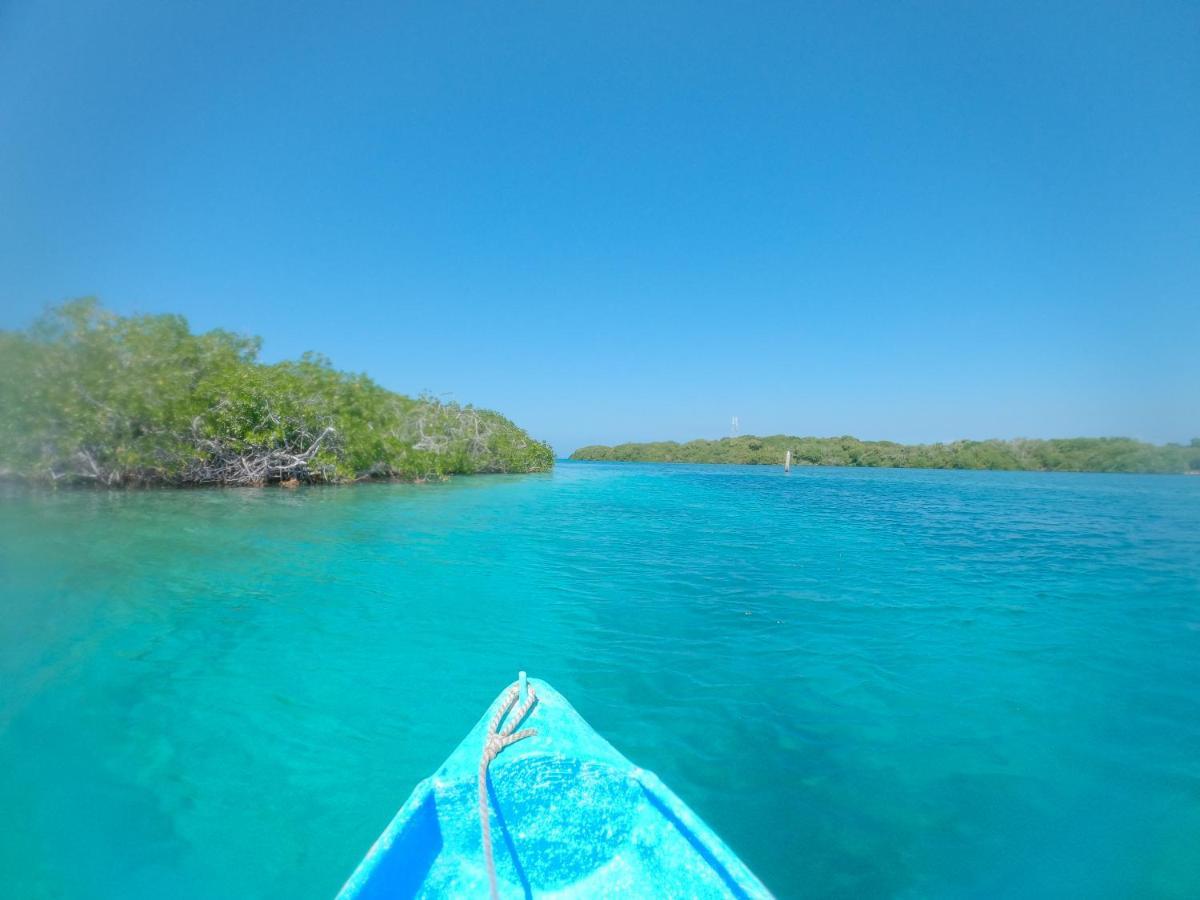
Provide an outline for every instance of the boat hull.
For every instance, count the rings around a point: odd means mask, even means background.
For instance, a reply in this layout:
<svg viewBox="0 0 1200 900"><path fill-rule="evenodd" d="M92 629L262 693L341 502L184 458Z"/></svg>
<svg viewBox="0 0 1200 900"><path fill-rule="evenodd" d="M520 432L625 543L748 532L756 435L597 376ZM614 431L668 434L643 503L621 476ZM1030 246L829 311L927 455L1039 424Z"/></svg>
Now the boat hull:
<svg viewBox="0 0 1200 900"><path fill-rule="evenodd" d="M490 765L488 777L489 816L500 897L586 897L619 893L638 896L769 897L767 890L719 837L652 773L636 767L591 728L559 693L543 681L532 681L538 700L522 725L538 732L501 753ZM375 898L487 896L489 888L483 853L478 803L478 768L488 724L502 701L500 697L437 772L416 788L338 895L338 900L371 900Z"/></svg>

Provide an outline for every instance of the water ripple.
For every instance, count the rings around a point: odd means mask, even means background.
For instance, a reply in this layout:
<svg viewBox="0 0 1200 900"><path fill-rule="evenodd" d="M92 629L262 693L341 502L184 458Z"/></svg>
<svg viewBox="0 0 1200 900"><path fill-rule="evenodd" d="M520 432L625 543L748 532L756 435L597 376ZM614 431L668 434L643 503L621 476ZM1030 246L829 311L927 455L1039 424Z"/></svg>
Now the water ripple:
<svg viewBox="0 0 1200 900"><path fill-rule="evenodd" d="M117 882L124 897L329 897L419 778L431 772L519 667L553 681L600 731L693 804L780 896L1190 896L1200 875L1200 478L805 469L794 472L742 467L563 464L552 475L337 489L42 494L6 491L0 509L0 881L14 897L106 897Z"/></svg>

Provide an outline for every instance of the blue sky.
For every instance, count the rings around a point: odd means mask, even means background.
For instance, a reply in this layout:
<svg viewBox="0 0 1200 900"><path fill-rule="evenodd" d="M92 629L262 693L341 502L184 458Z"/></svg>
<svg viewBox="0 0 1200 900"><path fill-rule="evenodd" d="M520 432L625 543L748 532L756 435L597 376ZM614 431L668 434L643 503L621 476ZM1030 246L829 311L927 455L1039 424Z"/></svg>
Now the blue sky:
<svg viewBox="0 0 1200 900"><path fill-rule="evenodd" d="M587 442L722 436L736 414L745 433L853 434L910 441L989 437L1124 434L1162 442L1200 435L1200 10L1196 3L589 4L0 2L0 327L24 327L46 303L93 293L117 311L182 311L197 328L223 327L263 335L268 360L314 349L401 392L430 391L501 410L564 453Z"/></svg>

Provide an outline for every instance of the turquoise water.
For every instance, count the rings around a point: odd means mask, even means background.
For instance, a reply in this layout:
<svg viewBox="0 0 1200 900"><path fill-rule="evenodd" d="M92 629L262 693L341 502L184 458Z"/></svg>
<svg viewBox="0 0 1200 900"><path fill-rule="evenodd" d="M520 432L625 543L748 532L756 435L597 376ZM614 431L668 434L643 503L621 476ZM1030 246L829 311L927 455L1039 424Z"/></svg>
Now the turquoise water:
<svg viewBox="0 0 1200 900"><path fill-rule="evenodd" d="M805 469L563 463L547 476L459 479L446 485L110 493L0 493L0 894L16 897L330 897L419 779L437 766L519 667L550 681L629 758L661 775L782 897L1197 896L1200 883L1200 478Z"/></svg>

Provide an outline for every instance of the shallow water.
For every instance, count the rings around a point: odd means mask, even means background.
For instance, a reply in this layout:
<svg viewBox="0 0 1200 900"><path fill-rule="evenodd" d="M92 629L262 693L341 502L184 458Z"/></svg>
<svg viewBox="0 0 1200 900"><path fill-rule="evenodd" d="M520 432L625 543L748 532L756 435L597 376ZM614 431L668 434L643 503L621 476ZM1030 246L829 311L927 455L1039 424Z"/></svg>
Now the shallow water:
<svg viewBox="0 0 1200 900"><path fill-rule="evenodd" d="M0 894L16 897L331 897L419 778L435 768L520 667L551 682L630 759L659 773L782 896L1196 896L1200 879L1200 478L817 469L563 463L549 476L459 479L445 485L212 491L1 493L0 511Z"/></svg>

